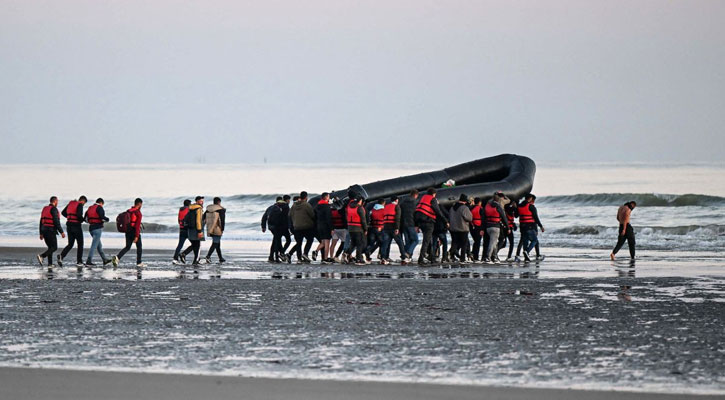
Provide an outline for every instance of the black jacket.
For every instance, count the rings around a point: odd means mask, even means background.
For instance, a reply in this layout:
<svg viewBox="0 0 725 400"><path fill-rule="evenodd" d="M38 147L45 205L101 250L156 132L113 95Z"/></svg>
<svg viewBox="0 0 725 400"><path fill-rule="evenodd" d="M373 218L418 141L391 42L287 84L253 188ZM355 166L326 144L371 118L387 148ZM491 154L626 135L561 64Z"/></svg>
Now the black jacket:
<svg viewBox="0 0 725 400"><path fill-rule="evenodd" d="M318 202L315 208L316 224L317 230L322 232L327 231L331 232L333 229L331 210L329 203Z"/></svg>
<svg viewBox="0 0 725 400"><path fill-rule="evenodd" d="M406 197L401 200L399 205L401 214L401 227L406 228L415 226L415 211L417 204L417 199Z"/></svg>

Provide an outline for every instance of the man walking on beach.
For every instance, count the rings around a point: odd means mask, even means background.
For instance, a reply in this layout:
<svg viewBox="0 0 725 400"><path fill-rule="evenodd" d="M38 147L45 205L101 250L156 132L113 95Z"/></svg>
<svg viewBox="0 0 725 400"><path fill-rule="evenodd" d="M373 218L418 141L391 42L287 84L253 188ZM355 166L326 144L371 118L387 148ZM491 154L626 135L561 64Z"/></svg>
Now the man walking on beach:
<svg viewBox="0 0 725 400"><path fill-rule="evenodd" d="M367 233L368 227L365 212L363 208L363 204L362 199L351 198L346 210L346 220L348 228L348 232L350 239L350 245L346 252L346 258L350 259L353 251L356 251L355 265L366 265L363 256L365 249L365 242L364 238Z"/></svg>
<svg viewBox="0 0 725 400"><path fill-rule="evenodd" d="M83 238L83 234L81 225L84 219L83 208L88 199L84 196L80 196L79 200L73 200L68 203L61 213L67 220L66 224L68 233L68 243L67 245L58 256L57 261L59 266L62 266L62 260L71 250L76 242L77 244L77 260L76 267L83 267L83 249L84 243Z"/></svg>
<svg viewBox="0 0 725 400"><path fill-rule="evenodd" d="M315 214L313 209L307 200L308 194L305 190L300 193L299 201L293 205L289 213L289 217L294 228L294 233L296 244L294 248L296 251L298 263L310 263L308 255L314 239L315 233ZM302 244L305 239L306 241L303 253Z"/></svg>
<svg viewBox="0 0 725 400"><path fill-rule="evenodd" d="M179 209L177 218L177 222L179 226L179 238L178 243L173 256L173 264L178 264L185 263L184 255L181 254L181 251L186 240L188 240L188 233L184 222L185 218L189 211L189 207L191 204L191 200L187 199L183 201L183 206Z"/></svg>
<svg viewBox="0 0 725 400"><path fill-rule="evenodd" d="M280 213L280 205L283 201L283 196L278 196L273 204L266 209L261 220L261 229L264 234L268 229L273 236L273 238L270 247L268 261L271 262L279 262L279 251L277 243L277 237L275 236L275 232L278 228Z"/></svg>
<svg viewBox="0 0 725 400"><path fill-rule="evenodd" d="M537 210L534 204L536 199L535 194L529 194L525 196L524 201L518 206L519 222L521 234L521 240L523 251L525 261L530 261L530 252L538 244L537 227L541 228L542 234L545 230L539 219Z"/></svg>
<svg viewBox="0 0 725 400"><path fill-rule="evenodd" d="M121 259L130 249L133 244L135 244L137 256L136 260L137 268L142 268L145 266L142 262L142 242L140 234L142 225L141 223L142 219L141 209L144 201L140 198L136 198L133 207L126 211L128 218L129 224L126 228L125 233L125 247L115 256L113 256L112 261L114 267L117 267Z"/></svg>
<svg viewBox="0 0 725 400"><path fill-rule="evenodd" d="M473 215L468 205L468 198L466 194L461 194L458 202L454 204L449 212L450 228L450 233L452 241L450 252L450 261L457 260L462 263L467 262L467 258L468 238L470 226L473 220Z"/></svg>
<svg viewBox="0 0 725 400"><path fill-rule="evenodd" d="M635 237L634 230L630 223L631 212L636 206L636 201L630 201L619 207L617 214L617 219L619 223L618 238L617 244L610 255L610 258L613 262L617 253L621 248L626 240L627 241L631 258L631 259L635 259Z"/></svg>
<svg viewBox="0 0 725 400"><path fill-rule="evenodd" d="M226 262L221 253L221 240L225 227L225 221L226 209L221 206L221 198L215 197L213 200L213 204L208 206L205 213L205 220L207 229L207 233L212 239L212 244L205 259L208 264L211 263L211 257L213 252L216 251L220 263Z"/></svg>
<svg viewBox="0 0 725 400"><path fill-rule="evenodd" d="M484 263L500 263L498 256L499 236L501 236L502 230L507 219L504 211L499 202L501 200L501 196L499 193L495 193L490 201L487 202L484 208L484 218L486 233L489 239L485 255L483 259ZM503 232L505 237L507 232Z"/></svg>
<svg viewBox="0 0 725 400"><path fill-rule="evenodd" d="M194 253L194 259L192 265L195 266L199 266L200 262L200 251L201 241L205 241L204 234L204 227L203 212L204 196L196 196L194 204L190 205L189 212L185 218L185 225L188 230L187 234L189 239L191 242L191 248Z"/></svg>
<svg viewBox="0 0 725 400"><path fill-rule="evenodd" d="M422 196L416 208L415 213L416 222L418 226L423 233L423 239L420 254L418 260L418 265L425 265L435 260L435 252L432 251L432 241L433 233L437 219L442 219L441 223L447 226L448 222L446 218L441 211L436 196L437 191L433 188L429 188L426 194Z"/></svg>
<svg viewBox="0 0 725 400"><path fill-rule="evenodd" d="M49 204L42 209L39 227L40 240L45 241L47 249L44 253L37 255L37 259L41 266L43 265L43 259L48 257L48 267L52 266L53 258L52 259L53 254L57 249L57 240L56 236L59 232L62 238L65 238L65 234L62 228L59 217L59 213L57 209L58 200L56 196L52 196L49 200Z"/></svg>
<svg viewBox="0 0 725 400"><path fill-rule="evenodd" d="M92 261L93 253L97 250L102 261L103 265L110 263L111 259L106 257L103 251L101 240L104 224L104 222L108 222L109 218L106 217L104 207L104 201L102 198L98 198L95 203L95 204L89 207L85 214L84 220L89 224L89 232L92 238L92 243L87 256L85 264L88 267L94 266Z"/></svg>
<svg viewBox="0 0 725 400"><path fill-rule="evenodd" d="M409 261L407 255L400 232L401 216L401 209L399 205L399 200L397 196L392 196L389 203L385 205L384 212L384 220L381 251L382 253L382 264L390 264L390 250L393 239L398 247L401 259L401 263L406 263Z"/></svg>
<svg viewBox="0 0 725 400"><path fill-rule="evenodd" d="M411 261L415 248L419 242L418 233L419 229L416 227L415 218L415 211L417 206L419 194L418 190L412 189L409 196L400 201L401 221L401 230L404 241L405 251L407 255L407 260L402 264L406 264Z"/></svg>

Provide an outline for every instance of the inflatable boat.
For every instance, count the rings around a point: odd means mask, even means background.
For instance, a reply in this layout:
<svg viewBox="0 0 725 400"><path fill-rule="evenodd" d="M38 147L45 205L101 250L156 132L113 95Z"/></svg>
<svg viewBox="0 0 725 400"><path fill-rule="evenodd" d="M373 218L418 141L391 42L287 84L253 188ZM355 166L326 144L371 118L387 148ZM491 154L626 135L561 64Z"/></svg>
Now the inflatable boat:
<svg viewBox="0 0 725 400"><path fill-rule="evenodd" d="M466 194L469 198L480 197L485 200L489 198L497 191L501 191L511 199L518 200L532 190L536 168L534 161L527 157L513 154L503 154L497 156L485 158L464 163L440 170L422 173L364 184L355 184L344 190L332 192L331 197L336 197L344 201L352 196L357 197L362 197L367 201L373 201L382 198L388 198L394 195L405 198L411 190L416 189L421 193L430 187L437 188L437 199L442 206L449 206L456 202L461 194ZM310 199L310 203L315 204L320 200L318 196Z"/></svg>

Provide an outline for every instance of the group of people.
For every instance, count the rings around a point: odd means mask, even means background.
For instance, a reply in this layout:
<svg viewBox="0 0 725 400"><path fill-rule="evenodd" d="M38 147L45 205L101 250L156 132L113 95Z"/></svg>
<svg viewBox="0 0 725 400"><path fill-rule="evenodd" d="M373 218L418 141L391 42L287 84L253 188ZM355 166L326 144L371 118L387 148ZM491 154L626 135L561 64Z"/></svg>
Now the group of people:
<svg viewBox="0 0 725 400"><path fill-rule="evenodd" d="M528 194L521 203L514 202L501 192L497 192L485 203L479 198L470 199L464 194L449 208L441 207L436 198L436 188L430 188L422 195L415 189L402 199L395 196L366 203L364 198L350 191L345 202L338 198L330 198L330 193L323 193L314 207L308 201L308 194L304 191L293 198L287 195L278 197L275 202L265 210L261 222L262 232L270 231L273 237L269 252L268 262L290 262L295 256L298 263L308 263L320 257L322 263L353 263L363 265L371 263L375 250L382 265L391 264L390 252L393 240L397 246L402 264L411 263L422 232L422 241L418 259L418 266L441 262L469 262L500 263L499 250L509 246L507 261L513 261L514 231L520 229L521 237L516 256L517 260L523 250L524 261L532 261L531 251L536 250L536 259L541 259L538 243L538 230L544 231L535 205L536 195ZM319 245L309 255L316 239ZM292 235L296 243L289 249ZM449 233L451 238L450 249L447 242Z"/></svg>
<svg viewBox="0 0 725 400"><path fill-rule="evenodd" d="M116 217L117 231L125 233L125 247L116 255L109 257L104 253L101 240L104 224L110 221L104 209L104 200L100 198L84 212L84 208L87 203L87 197L83 196L71 201L59 213L57 196L51 196L49 204L42 208L39 226L40 239L46 242L47 250L36 257L42 267L46 259L48 267L54 264L53 254L58 249L57 234L66 239L66 234L61 224L60 216L65 217L68 243L55 260L58 266L63 266L64 257L76 246L76 264L78 268L95 266L92 255L97 252L104 266L111 263L116 267L124 255L135 245L136 249L136 266L140 268L145 266L142 260L142 212L143 200L139 198L135 199L133 206ZM205 241L205 233L213 239L205 259L210 264L212 255L215 250L220 263L224 262L221 251L221 240L225 225L225 208L221 206L221 198L215 197L212 204L203 210L204 196L197 196L193 205L190 200L185 200L178 213L179 241L173 259L174 264L186 263L185 257L190 253L194 253L193 265L201 264L200 255L201 241ZM84 222L88 224L88 231L93 239L85 263L83 259L84 247L84 234L82 228ZM183 246L187 240L191 243L186 249L182 251Z"/></svg>
<svg viewBox="0 0 725 400"><path fill-rule="evenodd" d="M390 254L393 241L397 246L402 264L411 263L422 232L421 248L416 262L422 266L442 262L469 262L500 263L499 251L508 247L507 262L520 260L521 251L525 262L532 261L532 250L537 260L543 259L539 249L538 230L545 231L538 215L535 194L527 194L519 204L498 191L485 203L478 197L471 199L463 193L451 207L443 207L438 203L436 188L429 188L422 195L415 189L402 199L396 196L366 203L364 198L351 192L345 202L324 192L314 207L308 201L308 193L304 191L297 196L282 195L265 211L261 221L262 232L270 231L273 237L269 252L268 262L291 262L295 256L298 263L308 263L320 259L322 264L341 263L370 264L376 250L381 265L392 263ZM103 265L118 265L122 257L135 245L137 267L144 267L142 260L142 198L135 199L133 206L116 217L117 230L125 233L125 247L116 255L109 257L104 253L101 240L104 224L110 221L104 209L104 200L100 198L83 212L87 201L86 195L71 201L59 213L57 196L53 196L42 210L39 227L40 239L46 242L47 250L37 256L38 263L53 265L53 254L58 249L57 236L66 237L59 216L65 217L68 243L55 260L61 267L65 258L75 246L77 267L94 266L93 254L97 252ZM217 196L204 211L204 196L196 196L194 203L186 199L178 212L179 240L173 256L173 264L185 264L187 255L194 252L193 265L201 264L201 243L207 235L213 240L204 259L209 264L215 251L220 263L225 262L221 249L221 239L225 228L226 210ZM619 208L616 218L620 221L618 243L610 255L612 261L624 243L628 242L631 259L635 257L634 230L630 223L631 212L637 204L631 200ZM82 228L85 221L92 240L91 247L84 262L84 234ZM513 259L515 230L520 230L520 241ZM309 257L315 239L319 244ZM293 235L295 242L290 250ZM191 243L184 249L187 240Z"/></svg>

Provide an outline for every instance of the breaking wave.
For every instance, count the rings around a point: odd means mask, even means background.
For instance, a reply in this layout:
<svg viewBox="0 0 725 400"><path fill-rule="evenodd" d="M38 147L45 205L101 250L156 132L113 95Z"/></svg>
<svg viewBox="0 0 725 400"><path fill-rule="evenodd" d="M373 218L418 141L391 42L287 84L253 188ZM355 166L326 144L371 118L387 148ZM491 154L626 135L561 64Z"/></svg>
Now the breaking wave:
<svg viewBox="0 0 725 400"><path fill-rule="evenodd" d="M696 206L725 206L725 198L716 196L697 194L686 194L682 195L666 194L630 193L600 193L598 194L583 194L556 196L543 196L536 202L547 204L565 204L593 206L604 206L621 205L628 201L635 201L638 207L673 207Z"/></svg>

